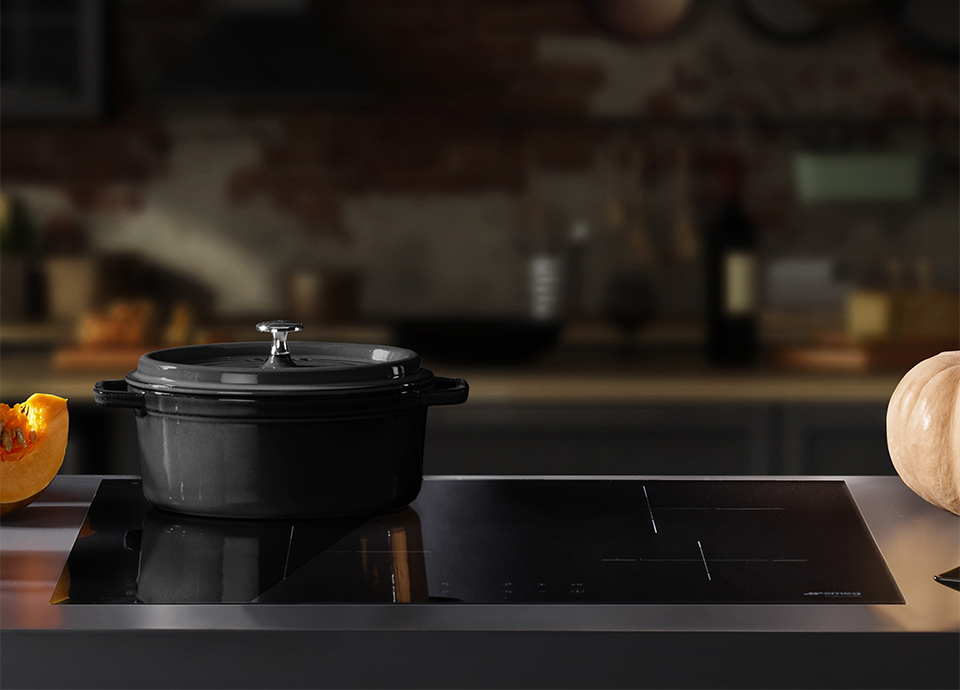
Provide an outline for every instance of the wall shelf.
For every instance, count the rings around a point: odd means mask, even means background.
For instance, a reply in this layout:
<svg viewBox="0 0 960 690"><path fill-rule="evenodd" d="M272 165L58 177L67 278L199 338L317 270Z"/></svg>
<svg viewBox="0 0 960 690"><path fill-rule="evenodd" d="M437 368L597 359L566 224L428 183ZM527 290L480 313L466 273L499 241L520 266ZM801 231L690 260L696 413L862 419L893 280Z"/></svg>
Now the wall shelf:
<svg viewBox="0 0 960 690"><path fill-rule="evenodd" d="M868 128L948 129L956 131L960 123L960 116L926 117L873 117L823 116L819 115L803 116L770 116L750 115L746 116L708 115L665 117L642 115L620 116L604 116L574 115L566 116L502 114L496 117L496 125L503 129L554 128L622 129L661 128L684 129L735 129L741 127L752 129Z"/></svg>

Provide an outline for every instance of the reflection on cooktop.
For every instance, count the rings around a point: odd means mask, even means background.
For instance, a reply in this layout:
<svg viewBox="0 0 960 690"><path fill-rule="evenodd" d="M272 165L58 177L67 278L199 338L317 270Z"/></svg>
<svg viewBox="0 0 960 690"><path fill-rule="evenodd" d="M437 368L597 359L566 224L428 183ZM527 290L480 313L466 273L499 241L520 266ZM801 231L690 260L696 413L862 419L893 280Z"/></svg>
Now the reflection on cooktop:
<svg viewBox="0 0 960 690"><path fill-rule="evenodd" d="M905 603L843 481L572 479L426 479L420 496L410 507L385 515L313 521L253 521L194 518L151 509L135 480L103 479L52 598L52 603L472 603Z"/></svg>

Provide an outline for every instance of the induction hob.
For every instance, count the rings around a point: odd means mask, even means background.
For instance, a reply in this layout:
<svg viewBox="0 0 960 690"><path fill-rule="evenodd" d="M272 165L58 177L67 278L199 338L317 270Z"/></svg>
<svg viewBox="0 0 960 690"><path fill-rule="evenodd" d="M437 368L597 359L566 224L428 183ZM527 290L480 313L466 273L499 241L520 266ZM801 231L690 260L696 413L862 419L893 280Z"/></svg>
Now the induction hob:
<svg viewBox="0 0 960 690"><path fill-rule="evenodd" d="M418 499L404 510L377 516L308 521L255 521L194 518L150 508L136 479L103 479L50 602L59 604L328 603L447 603L802 604L903 604L903 598L843 480L670 480L590 478L427 478Z"/></svg>

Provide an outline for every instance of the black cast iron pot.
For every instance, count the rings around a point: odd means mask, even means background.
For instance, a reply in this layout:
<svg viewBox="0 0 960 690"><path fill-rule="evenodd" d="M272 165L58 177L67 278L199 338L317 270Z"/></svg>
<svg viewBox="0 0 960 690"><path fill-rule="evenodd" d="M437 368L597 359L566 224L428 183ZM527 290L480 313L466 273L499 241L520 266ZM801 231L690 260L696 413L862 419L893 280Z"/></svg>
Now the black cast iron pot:
<svg viewBox="0 0 960 690"><path fill-rule="evenodd" d="M420 367L420 357L413 351L395 347L358 344L297 342L293 353L286 348L286 333L303 328L294 322L277 321L260 323L257 329L274 333L274 342L233 343L172 348L146 354L123 380L100 381L93 388L97 405L135 409L144 496L154 505L165 510L201 516L243 518L311 518L384 512L404 507L418 495L422 479L422 460L427 407L431 405L458 404L467 400L468 386L465 380L439 377Z"/></svg>

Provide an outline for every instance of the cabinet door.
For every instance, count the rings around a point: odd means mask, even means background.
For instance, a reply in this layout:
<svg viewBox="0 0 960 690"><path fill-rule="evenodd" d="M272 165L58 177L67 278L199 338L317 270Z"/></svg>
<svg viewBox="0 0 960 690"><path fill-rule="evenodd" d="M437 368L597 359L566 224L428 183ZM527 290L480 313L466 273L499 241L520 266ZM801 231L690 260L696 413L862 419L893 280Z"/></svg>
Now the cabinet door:
<svg viewBox="0 0 960 690"><path fill-rule="evenodd" d="M110 8L101 0L4 0L0 5L0 114L5 119L87 119L99 116L103 106L106 14Z"/></svg>
<svg viewBox="0 0 960 690"><path fill-rule="evenodd" d="M71 403L69 405L70 422L67 449L59 474L140 474L139 455L135 417L131 410L123 410L102 408L86 402Z"/></svg>
<svg viewBox="0 0 960 690"><path fill-rule="evenodd" d="M887 449L885 427L886 404L862 404L818 405L790 405L783 408L781 457L783 475L886 475L895 474Z"/></svg>
<svg viewBox="0 0 960 690"><path fill-rule="evenodd" d="M530 475L559 474L609 475L618 474L707 475L769 473L770 448L768 410L763 405L694 405L676 404L604 407L536 407L467 405L432 409L428 415L424 468L425 474L513 474Z"/></svg>

